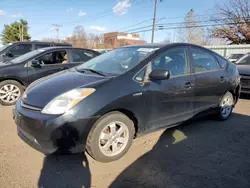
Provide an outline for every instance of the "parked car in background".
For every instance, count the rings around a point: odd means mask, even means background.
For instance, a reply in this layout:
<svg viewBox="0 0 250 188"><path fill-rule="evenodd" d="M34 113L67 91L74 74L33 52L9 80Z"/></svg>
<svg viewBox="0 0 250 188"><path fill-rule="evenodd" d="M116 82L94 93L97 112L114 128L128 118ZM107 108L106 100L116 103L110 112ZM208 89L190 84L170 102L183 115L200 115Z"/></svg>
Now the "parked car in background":
<svg viewBox="0 0 250 188"><path fill-rule="evenodd" d="M148 44L124 47L116 49L95 58L79 66L39 80L28 87L23 96L17 102L13 112L19 135L24 141L34 148L46 154L51 154L57 152L78 152L86 149L89 154L98 161L107 162L115 160L123 156L128 150L134 137L161 129L175 126L198 115L214 111L220 120L227 120L239 98L240 86L240 78L236 65L212 51L196 45L178 43L174 44Z"/></svg>
<svg viewBox="0 0 250 188"><path fill-rule="evenodd" d="M26 41L24 42L20 42L10 43L0 47L0 63L8 62L9 61L31 51L42 48L56 46L72 46L71 44L63 43L46 42L32 41Z"/></svg>
<svg viewBox="0 0 250 188"><path fill-rule="evenodd" d="M239 60L239 59L245 55L246 54L232 54L228 56L227 59L232 62L234 63Z"/></svg>
<svg viewBox="0 0 250 188"><path fill-rule="evenodd" d="M95 51L87 49L75 48L64 46L66 47L51 47L35 50L19 57L14 59L7 63L0 63L0 104L5 105L11 105L15 103L17 99L21 96L27 86L34 81L42 77L76 66L93 58L99 55L99 53Z"/></svg>
<svg viewBox="0 0 250 188"><path fill-rule="evenodd" d="M244 93L250 94L250 53L249 53L245 55L240 59L236 62L237 67L241 77L241 85L242 87L241 92Z"/></svg>

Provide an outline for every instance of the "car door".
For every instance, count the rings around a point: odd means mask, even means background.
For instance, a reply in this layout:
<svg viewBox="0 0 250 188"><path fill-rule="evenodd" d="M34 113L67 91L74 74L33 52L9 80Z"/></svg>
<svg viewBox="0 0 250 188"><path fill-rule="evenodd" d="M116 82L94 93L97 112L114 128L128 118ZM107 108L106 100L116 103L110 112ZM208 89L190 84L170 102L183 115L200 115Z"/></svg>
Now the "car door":
<svg viewBox="0 0 250 188"><path fill-rule="evenodd" d="M70 59L69 63L71 67L73 67L81 64L97 56L97 55L92 52L88 50L82 49L71 49L70 52Z"/></svg>
<svg viewBox="0 0 250 188"><path fill-rule="evenodd" d="M13 45L13 47L9 48L8 52L7 50L4 56L3 57L4 62L7 61L9 61L15 58L25 54L31 51L32 51L32 44L28 43L24 44L26 43L23 43L19 44Z"/></svg>
<svg viewBox="0 0 250 188"><path fill-rule="evenodd" d="M206 110L210 108L218 106L220 100L227 90L229 86L229 79L227 74L225 70L220 65L213 53L205 49L196 47L190 47L191 54L193 65L193 70L195 78L195 83L196 87L195 94L196 99L195 104L195 109L196 113Z"/></svg>
<svg viewBox="0 0 250 188"><path fill-rule="evenodd" d="M156 69L162 69L169 70L170 74L170 78L166 80L149 81L149 82L145 84L145 100L148 107L146 116L147 122L146 129L151 130L172 125L186 120L192 117L193 115L195 95L195 81L194 77L191 73L190 65L189 61L187 48L184 46L180 46L167 50L159 55L155 59L151 61L149 66L151 70L146 72L150 72ZM135 79L139 80L140 73Z"/></svg>
<svg viewBox="0 0 250 188"><path fill-rule="evenodd" d="M57 49L59 50L55 50L44 53L38 57L34 59L33 60L35 60L39 62L39 65L37 66L33 66L32 64L32 59L27 65L29 80L30 83L42 77L65 70L69 68L70 68L67 57L68 51L66 50Z"/></svg>

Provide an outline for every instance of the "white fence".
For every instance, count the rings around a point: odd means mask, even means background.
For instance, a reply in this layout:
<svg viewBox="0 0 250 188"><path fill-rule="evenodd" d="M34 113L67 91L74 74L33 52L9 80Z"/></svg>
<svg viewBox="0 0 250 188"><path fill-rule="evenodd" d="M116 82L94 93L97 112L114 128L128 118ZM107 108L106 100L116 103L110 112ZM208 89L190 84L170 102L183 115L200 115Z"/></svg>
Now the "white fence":
<svg viewBox="0 0 250 188"><path fill-rule="evenodd" d="M205 47L212 50L225 57L229 56L231 54L242 54L249 53L250 51L250 44L245 44L247 45L226 45L210 46L203 46ZM104 49L95 49L98 50L106 50Z"/></svg>
<svg viewBox="0 0 250 188"><path fill-rule="evenodd" d="M225 57L230 55L231 54L244 54L250 52L250 45L246 44L248 45L227 45L211 46L205 46L205 47L214 51Z"/></svg>

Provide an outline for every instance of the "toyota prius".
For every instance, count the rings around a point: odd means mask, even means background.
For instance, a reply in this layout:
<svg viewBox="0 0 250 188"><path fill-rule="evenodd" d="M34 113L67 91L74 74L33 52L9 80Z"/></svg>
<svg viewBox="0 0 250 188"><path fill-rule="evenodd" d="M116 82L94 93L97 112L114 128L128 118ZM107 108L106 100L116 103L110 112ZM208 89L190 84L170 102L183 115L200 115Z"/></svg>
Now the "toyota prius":
<svg viewBox="0 0 250 188"><path fill-rule="evenodd" d="M180 43L173 44L148 44L123 47L116 49L94 58L84 64L37 80L28 87L23 95L17 102L13 113L19 137L32 147L47 155L55 153L76 153L86 150L91 157L98 161L107 162L119 159L128 151L134 138L161 129L176 126L196 116L213 112L221 121L229 118L235 105L238 101L240 90L240 77L235 65L214 52L196 45Z"/></svg>

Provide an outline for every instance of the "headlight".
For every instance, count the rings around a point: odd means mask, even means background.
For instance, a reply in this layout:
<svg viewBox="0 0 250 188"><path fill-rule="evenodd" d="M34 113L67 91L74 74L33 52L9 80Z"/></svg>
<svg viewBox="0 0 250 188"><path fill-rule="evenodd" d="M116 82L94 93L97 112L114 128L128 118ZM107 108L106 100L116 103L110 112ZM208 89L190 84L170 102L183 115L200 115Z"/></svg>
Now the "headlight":
<svg viewBox="0 0 250 188"><path fill-rule="evenodd" d="M77 104L82 100L93 93L96 90L93 88L78 88L69 91L55 98L46 105L42 111L42 113L47 114L52 114L56 115L65 113Z"/></svg>

